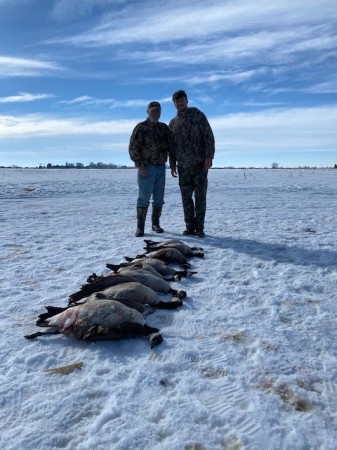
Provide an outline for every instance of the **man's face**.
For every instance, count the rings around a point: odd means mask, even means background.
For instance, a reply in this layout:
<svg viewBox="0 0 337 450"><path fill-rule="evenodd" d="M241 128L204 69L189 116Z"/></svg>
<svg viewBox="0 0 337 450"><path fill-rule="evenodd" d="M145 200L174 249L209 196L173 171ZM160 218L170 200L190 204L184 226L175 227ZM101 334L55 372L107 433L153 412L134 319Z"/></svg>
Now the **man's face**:
<svg viewBox="0 0 337 450"><path fill-rule="evenodd" d="M179 112L184 112L187 108L188 101L186 97L184 96L183 96L179 98L175 100L174 99L174 104L176 108Z"/></svg>
<svg viewBox="0 0 337 450"><path fill-rule="evenodd" d="M151 121L155 123L158 122L161 114L161 108L159 107L152 107L147 110L148 114L149 117Z"/></svg>

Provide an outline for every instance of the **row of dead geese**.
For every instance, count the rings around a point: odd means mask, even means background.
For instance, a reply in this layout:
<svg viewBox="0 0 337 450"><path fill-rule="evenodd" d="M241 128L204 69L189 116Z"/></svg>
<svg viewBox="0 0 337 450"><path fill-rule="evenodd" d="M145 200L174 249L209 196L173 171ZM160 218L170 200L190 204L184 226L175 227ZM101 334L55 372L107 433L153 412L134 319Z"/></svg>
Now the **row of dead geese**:
<svg viewBox="0 0 337 450"><path fill-rule="evenodd" d="M182 305L187 292L173 289L169 282L179 280L183 277L188 277L196 273L190 270L191 266L188 260L192 257L204 257L203 249L199 247L191 247L178 240L159 241L145 240L146 245L144 254L138 255L134 258L125 257L127 262L119 264L105 264L112 271L105 275L99 276L94 273L88 277L87 282L76 292L69 296L68 306L64 307L46 306L46 312L39 315L36 325L40 327L47 327L49 331L39 332L24 336L28 339L33 339L40 336L58 334L72 335L78 339L89 341L112 340L130 338L141 336L149 336L151 348L161 343L163 339L159 329L146 325L146 318L157 309L174 309ZM171 301L163 301L159 294L171 294ZM169 264L179 265L181 270L177 270ZM146 306L151 308L146 312Z"/></svg>

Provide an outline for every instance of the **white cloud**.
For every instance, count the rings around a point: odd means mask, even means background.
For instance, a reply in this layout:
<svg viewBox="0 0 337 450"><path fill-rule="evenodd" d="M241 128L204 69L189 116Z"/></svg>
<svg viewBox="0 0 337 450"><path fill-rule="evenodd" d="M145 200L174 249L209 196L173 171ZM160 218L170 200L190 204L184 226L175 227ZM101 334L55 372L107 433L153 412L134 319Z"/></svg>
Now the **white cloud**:
<svg viewBox="0 0 337 450"><path fill-rule="evenodd" d="M211 125L216 136L217 147L226 150L252 151L267 152L277 150L283 152L319 150L335 151L337 139L337 105L306 108L275 108L253 113L241 113L209 118Z"/></svg>
<svg viewBox="0 0 337 450"><path fill-rule="evenodd" d="M114 13L111 17L107 17L101 25L84 33L58 40L61 42L67 42L74 45L95 46L103 46L145 42L159 43L193 39L215 37L225 33L240 34L245 30L270 30L284 28L292 30L296 33L296 28L305 24L310 27L321 23L332 24L336 13L334 3L330 0L321 0L318 4L316 0L297 1L285 0L281 2L272 2L268 0L244 1L229 1L224 4L217 1L206 1L201 4L191 1L180 2L171 0L162 5L158 3L154 9L152 2L143 2L142 7L142 19L136 14L131 15L128 10L119 14Z"/></svg>
<svg viewBox="0 0 337 450"><path fill-rule="evenodd" d="M0 139L9 138L24 138L32 136L37 136L86 135L90 134L95 135L111 135L123 133L130 133L135 125L135 120L103 121L95 121L89 118L67 119L51 118L41 115L28 115L19 117L9 116L0 116Z"/></svg>
<svg viewBox="0 0 337 450"><path fill-rule="evenodd" d="M313 52L317 54L311 54L312 62L318 60L322 63L325 58L329 58L336 53L337 38L333 36L320 36L321 30L318 26L314 29L304 26L296 29L288 28L281 30L261 30L257 31L247 30L236 36L218 35L214 37L211 32L207 38L200 41L171 43L170 45L161 48L151 47L144 50L136 49L118 50L117 58L139 61L143 63L154 62L179 66L183 60L184 65L207 64L231 65L268 64L276 65L293 64L298 58L300 52ZM328 52L330 48L332 55Z"/></svg>
<svg viewBox="0 0 337 450"><path fill-rule="evenodd" d="M89 96L84 95L73 99L68 101L63 100L63 101L58 102L62 104L75 105L81 104L84 105L88 105L107 106L111 109L118 108L127 108L142 107L146 108L147 104L149 103L150 99L137 99L125 100L121 101L114 99L101 99ZM171 98L164 98L157 100L161 103L166 103L171 102Z"/></svg>
<svg viewBox="0 0 337 450"><path fill-rule="evenodd" d="M191 86L201 84L208 83L215 84L220 81L227 80L235 84L241 83L246 81L258 75L264 74L267 69L263 68L261 69L241 71L217 71L202 73L188 77L184 78L184 83Z"/></svg>
<svg viewBox="0 0 337 450"><path fill-rule="evenodd" d="M337 92L337 79L333 79L335 80L328 80L324 82L318 83L310 87L304 89L304 92L312 93L329 94L336 94Z"/></svg>
<svg viewBox="0 0 337 450"><path fill-rule="evenodd" d="M60 21L69 21L75 18L78 19L92 14L94 10L100 9L104 10L104 8L114 5L119 5L124 3L128 0L81 0L80 2L77 0L57 0L54 5L52 12L54 18Z"/></svg>
<svg viewBox="0 0 337 450"><path fill-rule="evenodd" d="M22 92L17 95L4 97L0 98L0 103L12 103L31 102L55 97L54 95L50 94L36 94L26 93Z"/></svg>
<svg viewBox="0 0 337 450"><path fill-rule="evenodd" d="M48 61L44 61L33 59L20 58L16 57L0 56L0 77L30 76L41 76L47 73L55 71L59 71L63 70L62 66L54 62Z"/></svg>
<svg viewBox="0 0 337 450"><path fill-rule="evenodd" d="M249 155L249 152L268 153L273 151L286 152L327 151L336 151L337 133L337 105L306 108L274 108L252 113L239 113L220 116L209 116L208 118L215 135L217 152L224 155L231 152ZM121 142L121 138L126 144L137 120L124 120L96 121L88 117L82 117L75 119L54 118L41 115L28 115L19 117L0 116L0 139L7 140L45 136L53 136L53 141L56 147L59 138L72 136L80 141L85 135L87 139L107 135L112 142Z"/></svg>
<svg viewBox="0 0 337 450"><path fill-rule="evenodd" d="M173 67L186 67L190 70L198 65L215 69L212 73L191 77L186 81L189 85L205 83L211 85L226 80L236 84L246 81L259 73L254 71L262 65L272 69L282 68L298 76L299 72L304 70L306 65L311 65L311 72L320 64L324 64L337 57L337 48L335 2L331 0L305 0L274 2L267 0L256 0L252 2L245 0L231 0L224 2L209 0L204 2L169 0L164 4L157 2L155 6L148 0L141 2L142 18L135 11L137 4L123 2L123 8L107 8L116 2L102 0L99 4L107 7L99 26L88 28L85 32L48 41L49 42L91 48L101 47L105 50L109 47L109 61L130 61L135 64L144 66L151 62L157 70L164 66L166 71ZM65 11L74 7L75 3L62 0L57 5ZM90 9L93 5L93 0L86 0L81 7ZM103 74L95 71L96 78ZM138 82L143 82L141 73Z"/></svg>
<svg viewBox="0 0 337 450"><path fill-rule="evenodd" d="M68 101L64 100L60 101L59 103L63 104L67 104L71 105L73 104L90 103L93 99L94 101L94 98L89 96L84 95L84 96L77 97L73 99Z"/></svg>

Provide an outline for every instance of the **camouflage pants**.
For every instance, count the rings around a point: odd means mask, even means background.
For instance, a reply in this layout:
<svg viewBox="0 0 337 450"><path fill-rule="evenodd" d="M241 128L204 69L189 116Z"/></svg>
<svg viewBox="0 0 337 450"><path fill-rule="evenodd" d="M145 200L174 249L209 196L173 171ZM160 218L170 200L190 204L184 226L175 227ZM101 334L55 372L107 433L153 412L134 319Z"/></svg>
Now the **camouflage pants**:
<svg viewBox="0 0 337 450"><path fill-rule="evenodd" d="M178 166L179 184L181 193L184 212L184 217L187 229L190 229L200 231L204 231L204 224L206 209L206 200L208 180L207 179L208 171L204 169L204 162L186 169ZM193 198L193 193L194 195L194 201Z"/></svg>

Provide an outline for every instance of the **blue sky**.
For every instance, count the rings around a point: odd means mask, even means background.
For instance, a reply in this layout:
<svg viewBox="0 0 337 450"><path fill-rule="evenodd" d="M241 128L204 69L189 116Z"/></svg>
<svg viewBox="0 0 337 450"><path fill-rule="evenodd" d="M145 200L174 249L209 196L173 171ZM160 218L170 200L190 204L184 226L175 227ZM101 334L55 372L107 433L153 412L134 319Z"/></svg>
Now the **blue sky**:
<svg viewBox="0 0 337 450"><path fill-rule="evenodd" d="M163 1L129 0L0 0L0 165L36 166L49 163L55 164L100 162L132 165L128 153L129 137L135 125L146 117L146 104L153 99L162 103L162 121L168 123L176 112L171 100L172 93L178 89L185 89L189 98L189 106L196 106L207 115L217 140L214 166L268 167L275 162L282 166L331 166L337 163L337 8L336 0L239 0L227 1L169 0Z"/></svg>

